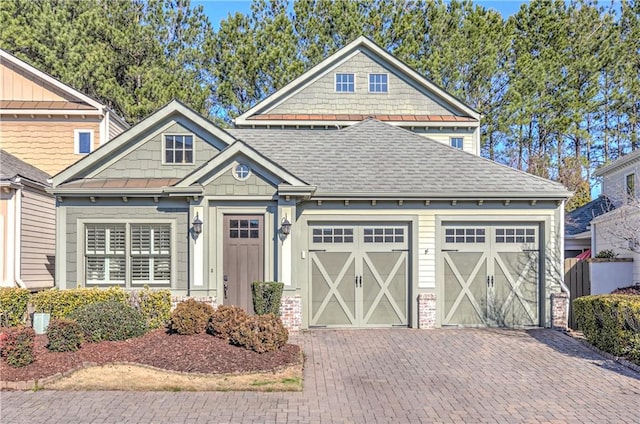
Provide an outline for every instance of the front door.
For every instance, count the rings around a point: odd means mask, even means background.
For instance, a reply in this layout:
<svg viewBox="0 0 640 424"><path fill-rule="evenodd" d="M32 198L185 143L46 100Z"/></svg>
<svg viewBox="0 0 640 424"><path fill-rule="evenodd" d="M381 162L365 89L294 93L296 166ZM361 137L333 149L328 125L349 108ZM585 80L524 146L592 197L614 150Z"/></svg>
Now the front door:
<svg viewBox="0 0 640 424"><path fill-rule="evenodd" d="M310 226L310 294L311 306L310 326L365 327L408 326L408 305L409 257L408 226L404 224L331 224Z"/></svg>
<svg viewBox="0 0 640 424"><path fill-rule="evenodd" d="M539 243L538 226L534 224L481 225L449 225L445 227L442 236L442 259L444 290L443 296L444 308L443 325L483 326L502 326L506 327L539 325Z"/></svg>
<svg viewBox="0 0 640 424"><path fill-rule="evenodd" d="M252 281L262 281L264 277L264 217L260 215L224 215L224 237L223 256L224 260L223 275L223 304L241 307L249 313L253 313L253 305L251 287Z"/></svg>

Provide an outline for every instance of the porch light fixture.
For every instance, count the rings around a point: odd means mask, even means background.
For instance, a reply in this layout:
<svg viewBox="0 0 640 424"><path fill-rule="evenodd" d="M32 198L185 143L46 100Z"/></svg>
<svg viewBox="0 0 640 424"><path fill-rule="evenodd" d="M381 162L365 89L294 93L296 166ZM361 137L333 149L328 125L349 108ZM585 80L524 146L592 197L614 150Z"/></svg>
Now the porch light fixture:
<svg viewBox="0 0 640 424"><path fill-rule="evenodd" d="M192 223L192 227L194 234L198 235L202 233L203 225L203 223L199 218L197 213Z"/></svg>
<svg viewBox="0 0 640 424"><path fill-rule="evenodd" d="M286 216L282 219L281 224L281 230L283 235L288 236L290 233L292 224L291 223L287 218Z"/></svg>

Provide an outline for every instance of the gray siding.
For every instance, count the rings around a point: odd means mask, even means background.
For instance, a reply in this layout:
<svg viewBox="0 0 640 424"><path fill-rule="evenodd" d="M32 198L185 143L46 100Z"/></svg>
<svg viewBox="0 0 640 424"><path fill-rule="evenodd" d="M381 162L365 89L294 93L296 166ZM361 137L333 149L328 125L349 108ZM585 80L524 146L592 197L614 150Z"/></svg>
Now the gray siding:
<svg viewBox="0 0 640 424"><path fill-rule="evenodd" d="M66 261L67 265L66 282L66 288L73 288L80 284L84 283L84 276L77 274L81 268L78 262L78 251L83 252L84 246L77 246L78 233L81 229L78 224L80 220L99 222L103 220L117 220L124 223L134 220L143 220L148 219L150 223L155 219L168 219L173 220L176 231L176 240L172 240L175 247L176 267L173 276L175 283L172 289L186 289L187 284L188 214L188 205L183 201L162 201L157 204L142 201L138 202L132 201L125 205L120 199L98 201L94 204L77 202L72 205L66 204L67 218L67 224L65 233L66 243Z"/></svg>
<svg viewBox="0 0 640 424"><path fill-rule="evenodd" d="M21 258L20 271L22 280L26 283L29 288L40 288L53 286L54 280L55 258L55 201L53 197L44 193L27 188L23 189L22 206L21 245Z"/></svg>
<svg viewBox="0 0 640 424"><path fill-rule="evenodd" d="M128 154L119 159L116 163L96 174L93 178L103 179L112 178L182 178L208 161L218 153L217 149L193 132L178 123L174 123L169 128L153 137ZM186 165L163 164L164 147L162 134L194 134L195 157L194 164Z"/></svg>
<svg viewBox="0 0 640 424"><path fill-rule="evenodd" d="M317 114L321 113L330 114L414 114L457 115L461 113L449 110L435 100L408 83L390 70L362 52L360 52L344 63L333 69L310 85L268 112L272 114L303 114L308 113ZM335 93L335 73L354 73L356 86L355 93ZM368 73L388 73L388 93L369 93L368 78Z"/></svg>
<svg viewBox="0 0 640 424"><path fill-rule="evenodd" d="M205 195L275 195L278 189L252 172L247 180L241 181L237 180L232 174L233 170L229 170L222 175L205 186Z"/></svg>

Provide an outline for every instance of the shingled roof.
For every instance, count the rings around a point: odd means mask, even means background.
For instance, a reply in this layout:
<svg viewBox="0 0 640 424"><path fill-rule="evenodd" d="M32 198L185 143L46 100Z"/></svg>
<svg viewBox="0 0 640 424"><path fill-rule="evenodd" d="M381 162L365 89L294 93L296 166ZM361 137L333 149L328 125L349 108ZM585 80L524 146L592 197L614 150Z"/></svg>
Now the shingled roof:
<svg viewBox="0 0 640 424"><path fill-rule="evenodd" d="M23 178L42 185L50 185L47 181L50 177L50 175L43 171L25 162L5 151L0 148L0 180L5 181L10 181L18 177Z"/></svg>
<svg viewBox="0 0 640 424"><path fill-rule="evenodd" d="M262 154L270 158L307 183L318 187L314 195L371 195L420 196L438 198L458 197L479 198L566 198L571 194L561 184L525 173L426 138L406 130L373 119L369 119L350 127L339 130L316 130L234 129L228 131L235 137L242 140Z"/></svg>

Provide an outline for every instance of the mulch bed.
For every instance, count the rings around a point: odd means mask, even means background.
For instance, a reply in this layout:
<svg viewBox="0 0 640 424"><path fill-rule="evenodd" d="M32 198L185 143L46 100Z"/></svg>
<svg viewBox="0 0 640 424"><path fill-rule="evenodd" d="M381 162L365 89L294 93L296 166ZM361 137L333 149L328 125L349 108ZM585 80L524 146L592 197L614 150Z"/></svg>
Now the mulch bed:
<svg viewBox="0 0 640 424"><path fill-rule="evenodd" d="M300 346L288 344L278 351L260 354L243 348L230 345L225 341L208 334L188 336L169 334L163 328L149 333L142 337L119 342L84 343L77 352L51 352L45 347L48 342L46 335L37 335L34 349L35 361L26 367L15 368L7 364L5 360L0 360L0 379L6 381L24 381L40 379L83 366L86 362L101 365L117 362L136 363L173 371L212 374L243 373L270 371L294 364L299 360Z"/></svg>

